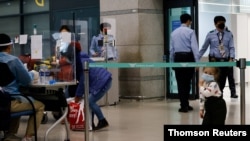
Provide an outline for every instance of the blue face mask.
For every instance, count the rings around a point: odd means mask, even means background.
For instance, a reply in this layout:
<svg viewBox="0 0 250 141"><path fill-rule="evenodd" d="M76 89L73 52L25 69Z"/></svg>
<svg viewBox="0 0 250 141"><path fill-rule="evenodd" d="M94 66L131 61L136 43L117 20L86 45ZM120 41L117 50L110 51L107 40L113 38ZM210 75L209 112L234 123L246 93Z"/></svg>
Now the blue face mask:
<svg viewBox="0 0 250 141"><path fill-rule="evenodd" d="M52 36L54 39L55 40L59 40L61 37L60 33L56 33L52 34Z"/></svg>
<svg viewBox="0 0 250 141"><path fill-rule="evenodd" d="M210 74L203 73L201 76L201 78L207 82L214 81L214 76L212 75L208 75Z"/></svg>

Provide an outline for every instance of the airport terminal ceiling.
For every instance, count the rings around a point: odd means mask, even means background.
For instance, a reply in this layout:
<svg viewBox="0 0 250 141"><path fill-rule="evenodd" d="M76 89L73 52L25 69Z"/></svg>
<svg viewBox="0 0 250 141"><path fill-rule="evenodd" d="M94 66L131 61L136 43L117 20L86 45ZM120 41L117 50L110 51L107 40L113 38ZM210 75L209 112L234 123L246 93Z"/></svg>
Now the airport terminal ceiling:
<svg viewBox="0 0 250 141"><path fill-rule="evenodd" d="M250 13L250 1L248 0L200 0L198 1L199 5L199 11L202 12L222 13L232 14L241 13Z"/></svg>

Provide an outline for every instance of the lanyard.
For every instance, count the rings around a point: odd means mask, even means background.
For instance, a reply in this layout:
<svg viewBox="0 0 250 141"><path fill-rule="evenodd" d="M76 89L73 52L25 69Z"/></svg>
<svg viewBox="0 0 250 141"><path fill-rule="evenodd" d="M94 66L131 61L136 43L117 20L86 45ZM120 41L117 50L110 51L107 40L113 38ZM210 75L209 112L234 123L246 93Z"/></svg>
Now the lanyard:
<svg viewBox="0 0 250 141"><path fill-rule="evenodd" d="M218 32L217 34L219 42L219 44L221 44L224 36L224 32Z"/></svg>

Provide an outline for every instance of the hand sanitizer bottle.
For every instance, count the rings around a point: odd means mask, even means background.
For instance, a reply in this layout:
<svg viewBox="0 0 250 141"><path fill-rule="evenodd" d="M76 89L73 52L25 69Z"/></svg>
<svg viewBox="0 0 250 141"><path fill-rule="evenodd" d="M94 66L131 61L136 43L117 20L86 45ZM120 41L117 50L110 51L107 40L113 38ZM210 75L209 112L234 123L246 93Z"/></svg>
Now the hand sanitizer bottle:
<svg viewBox="0 0 250 141"><path fill-rule="evenodd" d="M35 23L33 26L33 35L36 35L37 33L37 25Z"/></svg>

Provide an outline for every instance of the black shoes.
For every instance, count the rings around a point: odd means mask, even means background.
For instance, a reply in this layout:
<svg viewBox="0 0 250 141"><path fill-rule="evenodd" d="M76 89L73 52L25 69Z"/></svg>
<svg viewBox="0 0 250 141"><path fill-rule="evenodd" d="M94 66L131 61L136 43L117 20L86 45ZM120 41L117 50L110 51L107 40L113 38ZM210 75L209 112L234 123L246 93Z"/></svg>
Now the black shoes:
<svg viewBox="0 0 250 141"><path fill-rule="evenodd" d="M180 107L179 112L183 112L184 113L188 112L188 108L181 108Z"/></svg>
<svg viewBox="0 0 250 141"><path fill-rule="evenodd" d="M179 112L187 113L188 111L192 111L193 109L193 107L189 106L188 107L182 108L179 109Z"/></svg>
<svg viewBox="0 0 250 141"><path fill-rule="evenodd" d="M189 106L188 107L188 111L192 111L193 109L193 107Z"/></svg>
<svg viewBox="0 0 250 141"><path fill-rule="evenodd" d="M98 130L109 126L109 125L106 119L105 118L101 120L100 120L97 125L98 126L92 128L95 130Z"/></svg>
<svg viewBox="0 0 250 141"><path fill-rule="evenodd" d="M232 96L231 94L231 98L238 98L238 95L237 94L233 94Z"/></svg>
<svg viewBox="0 0 250 141"><path fill-rule="evenodd" d="M92 123L92 130L95 130L96 127L93 121Z"/></svg>

